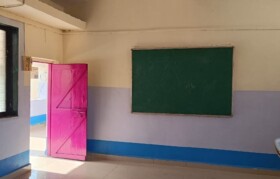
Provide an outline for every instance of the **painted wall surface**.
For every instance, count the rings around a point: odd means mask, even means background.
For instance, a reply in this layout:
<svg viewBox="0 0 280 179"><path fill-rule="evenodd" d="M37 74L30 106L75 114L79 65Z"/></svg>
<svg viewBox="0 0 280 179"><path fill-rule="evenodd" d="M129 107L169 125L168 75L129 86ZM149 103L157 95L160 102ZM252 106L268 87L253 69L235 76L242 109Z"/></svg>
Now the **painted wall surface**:
<svg viewBox="0 0 280 179"><path fill-rule="evenodd" d="M32 100L31 103L31 111L30 113L31 117L34 116L40 116L38 115L46 114L47 112L47 100Z"/></svg>
<svg viewBox="0 0 280 179"><path fill-rule="evenodd" d="M4 24L9 24L13 26L19 27L20 31L19 62L19 74L18 91L19 99L18 107L19 105L18 117L6 118L0 118L0 140L1 144L0 151L0 166L6 166L4 167L0 167L0 177L29 164L29 136L30 128L29 130L30 122L30 72L23 72L22 70L21 57L25 55L58 60L61 62L63 57L62 46L62 35L61 31L19 16L7 12L1 9L0 12L0 22Z"/></svg>
<svg viewBox="0 0 280 179"><path fill-rule="evenodd" d="M280 27L279 20L280 16L278 9L280 2L275 0L254 0L254 3L250 0L213 0L209 1L205 0L142 0L139 2L136 0L121 0L112 2L111 0L92 0L87 2L87 4L81 2L85 2L87 1L64 0L64 2L72 2L70 3L64 3L64 10L86 21L88 30L103 31L109 31L116 30L120 31L127 30L133 30L135 31L153 29L168 29L172 28L176 29L185 28L192 29L196 28L211 29L215 28L232 30L235 29L263 29L261 28L274 29Z"/></svg>
<svg viewBox="0 0 280 179"><path fill-rule="evenodd" d="M159 29L153 30L99 32L69 33L64 36L64 55L67 63L74 62L77 60L89 63L89 71L91 75L89 77L89 82L91 86L113 87L131 88L131 48L173 48L194 47L217 46L230 45L234 46L234 58L233 81L234 90L251 91L249 90L266 91L280 91L280 73L279 69L280 65L278 49L279 49L277 42L280 41L279 31L271 30L229 30L177 29Z"/></svg>
<svg viewBox="0 0 280 179"><path fill-rule="evenodd" d="M1 9L0 11L0 15L6 17L10 19L16 20L24 23L25 33L25 55L30 56L43 58L56 60L60 62L62 62L63 58L63 44L62 31L40 23L11 13Z"/></svg>
<svg viewBox="0 0 280 179"><path fill-rule="evenodd" d="M31 24L27 24L26 22L25 26L26 34L25 32L26 44L26 55L29 56L45 58L55 60L62 62L63 58L63 44L62 35L61 31L55 30L57 29L52 29L45 27L38 26Z"/></svg>
<svg viewBox="0 0 280 179"><path fill-rule="evenodd" d="M48 64L44 63L33 62L32 64L31 79L31 100L39 100L39 99L43 100L47 99L48 87Z"/></svg>
<svg viewBox="0 0 280 179"><path fill-rule="evenodd" d="M63 40L62 31L40 23L11 13L1 9L0 12L0 16L6 17L10 19L16 20L24 23L25 34L24 35L26 40L25 41L25 55L28 56L44 58L49 59L56 60L61 63L63 62ZM24 85L26 86L30 86L30 73L25 71L24 76Z"/></svg>
<svg viewBox="0 0 280 179"><path fill-rule="evenodd" d="M36 117L42 116L40 122L44 121L45 123L46 119L47 110L48 80L48 64L42 63L33 62L32 65L33 70L31 73L31 89L30 93L31 105L31 114L30 112L31 117L31 123L32 125L32 119L33 121L37 118L32 118L33 117L38 116ZM43 120L42 118L43 116L44 118Z"/></svg>
<svg viewBox="0 0 280 179"><path fill-rule="evenodd" d="M274 141L279 135L279 123L280 109L280 92L274 92L240 91L235 91L233 95L233 117L203 117L175 115L157 114L131 113L131 90L124 88L89 87L89 108L94 109L89 111L89 129L88 138L93 139L151 144L171 146L192 147L198 148L217 149L252 152L263 153L275 153L274 145Z"/></svg>
<svg viewBox="0 0 280 179"><path fill-rule="evenodd" d="M18 91L18 117L4 118L0 118L0 139L1 143L0 152L0 160L10 157L29 150L29 128L30 106L27 104L30 104L30 88L24 85L24 73L21 68L21 58L24 54L24 24L4 17L0 17L0 22L4 24L8 24L19 28L19 70L18 74L19 78L18 85L19 90ZM27 161L22 162L26 164L29 164L28 158Z"/></svg>
<svg viewBox="0 0 280 179"><path fill-rule="evenodd" d="M63 42L62 33L60 30L56 29L40 24L36 22L24 19L19 19L25 22L25 36L26 40L25 44L26 48L25 47L26 56L38 57L48 59L55 60L62 64L63 60ZM30 73L28 72L26 73L25 74L24 83L26 86L30 86ZM14 18L18 18L20 17L16 17Z"/></svg>
<svg viewBox="0 0 280 179"><path fill-rule="evenodd" d="M89 92L88 137L91 139L177 146L219 149L264 153L275 153L273 144L275 139L280 136L280 122L279 118L280 100L280 56L279 52L280 44L280 25L279 21L280 13L276 8L280 6L280 2L272 0L258 0L253 3L249 0L216 0L212 1L196 0L146 0L142 1L130 0L122 0L115 2L108 0L95 0L83 5L84 11L79 12L73 8L65 6L65 9L71 11L76 15L88 20L88 29L84 32L69 32L64 35L64 57L66 63L81 62L89 64ZM234 46L233 109L233 117L227 118L185 116L167 115L131 114L131 48L172 48L218 46L230 45Z"/></svg>

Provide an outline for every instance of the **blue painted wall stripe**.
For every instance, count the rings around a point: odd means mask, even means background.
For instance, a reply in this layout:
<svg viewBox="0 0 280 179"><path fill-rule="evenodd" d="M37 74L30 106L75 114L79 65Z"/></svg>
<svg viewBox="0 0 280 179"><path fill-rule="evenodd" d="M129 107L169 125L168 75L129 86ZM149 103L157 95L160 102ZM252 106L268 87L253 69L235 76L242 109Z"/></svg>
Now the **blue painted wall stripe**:
<svg viewBox="0 0 280 179"><path fill-rule="evenodd" d="M42 114L44 115L32 116L30 119L30 125L33 125L31 126L36 125L46 123L46 114Z"/></svg>
<svg viewBox="0 0 280 179"><path fill-rule="evenodd" d="M16 155L9 157L5 159L0 160L0 177L7 175L15 171L28 165L29 165L29 151L25 151L25 152L20 153Z"/></svg>
<svg viewBox="0 0 280 179"><path fill-rule="evenodd" d="M113 155L142 158L149 159L154 159L175 161L186 162L194 162L210 164L219 165L238 167L247 168L254 168L274 170L280 170L280 158L275 154L254 153L250 152L231 151L227 150L211 149L184 147L167 146L159 145L145 144L135 143L121 142L98 140L88 140L88 152L96 153L101 154Z"/></svg>

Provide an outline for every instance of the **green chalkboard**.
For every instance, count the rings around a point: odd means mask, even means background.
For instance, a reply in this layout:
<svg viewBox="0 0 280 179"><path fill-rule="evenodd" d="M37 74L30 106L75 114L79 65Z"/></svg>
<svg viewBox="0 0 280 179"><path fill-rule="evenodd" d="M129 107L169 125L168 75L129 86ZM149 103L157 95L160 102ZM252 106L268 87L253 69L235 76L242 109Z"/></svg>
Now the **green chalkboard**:
<svg viewBox="0 0 280 179"><path fill-rule="evenodd" d="M218 47L216 48L198 48L176 49L135 50L132 50L132 112L160 113L183 114L212 115L216 115L227 116L232 115L232 80L233 58L233 47Z"/></svg>

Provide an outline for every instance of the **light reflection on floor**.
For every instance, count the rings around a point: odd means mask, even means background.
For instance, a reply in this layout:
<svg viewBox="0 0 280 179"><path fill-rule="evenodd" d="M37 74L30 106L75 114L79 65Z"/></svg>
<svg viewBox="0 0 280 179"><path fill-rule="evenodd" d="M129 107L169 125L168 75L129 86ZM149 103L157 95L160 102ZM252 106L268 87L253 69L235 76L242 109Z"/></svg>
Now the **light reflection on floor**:
<svg viewBox="0 0 280 179"><path fill-rule="evenodd" d="M79 161L61 159L46 157L45 154L46 144L45 133L45 126L31 127L30 150L30 159L32 170L33 171L30 173L17 178L22 179L58 179L62 178L71 179L280 179L280 173L275 176L241 172L220 170L216 168L215 169L202 167L175 166L163 164L126 161L111 161L105 160L89 161L85 162Z"/></svg>

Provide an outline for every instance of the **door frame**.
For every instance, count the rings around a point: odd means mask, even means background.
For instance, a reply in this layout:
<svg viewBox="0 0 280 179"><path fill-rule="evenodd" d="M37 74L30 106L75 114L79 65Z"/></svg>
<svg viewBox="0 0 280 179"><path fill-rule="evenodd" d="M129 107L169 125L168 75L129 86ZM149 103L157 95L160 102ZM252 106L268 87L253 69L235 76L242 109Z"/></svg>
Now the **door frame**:
<svg viewBox="0 0 280 179"><path fill-rule="evenodd" d="M48 69L48 73L49 75L50 64L60 64L59 61L45 58L37 57L30 56L32 57L30 57L31 59L31 66L33 61L34 62L35 62L47 64L49 65ZM48 135L47 134L48 134L48 130L47 125L49 121L48 122L48 117L46 117L46 141L47 142ZM47 98L49 98L49 82L48 80ZM48 143L45 149L47 151L48 151ZM47 103L47 112L49 108L48 104ZM29 79L30 83L29 83L31 86L30 76ZM49 156L47 152L46 152L47 156ZM30 102L30 106L31 108L31 104ZM30 135L29 136L30 138Z"/></svg>
<svg viewBox="0 0 280 179"><path fill-rule="evenodd" d="M59 64L59 61L45 58L37 57L31 57L31 61L34 62L44 63L51 64Z"/></svg>

